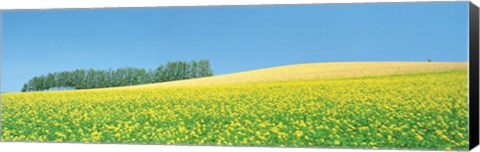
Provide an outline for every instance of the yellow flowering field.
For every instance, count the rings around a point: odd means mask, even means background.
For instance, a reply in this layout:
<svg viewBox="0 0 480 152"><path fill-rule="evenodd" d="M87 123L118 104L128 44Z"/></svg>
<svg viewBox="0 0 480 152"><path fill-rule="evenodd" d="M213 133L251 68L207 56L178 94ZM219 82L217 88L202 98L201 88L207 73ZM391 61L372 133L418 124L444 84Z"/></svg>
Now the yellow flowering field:
<svg viewBox="0 0 480 152"><path fill-rule="evenodd" d="M346 78L286 81L197 86L182 86L71 91L16 93L2 94L2 131L1 135L2 141L78 142L171 144L194 145L276 146L299 147L327 147L401 149L445 149L468 150L468 74L466 69L449 71Z"/></svg>

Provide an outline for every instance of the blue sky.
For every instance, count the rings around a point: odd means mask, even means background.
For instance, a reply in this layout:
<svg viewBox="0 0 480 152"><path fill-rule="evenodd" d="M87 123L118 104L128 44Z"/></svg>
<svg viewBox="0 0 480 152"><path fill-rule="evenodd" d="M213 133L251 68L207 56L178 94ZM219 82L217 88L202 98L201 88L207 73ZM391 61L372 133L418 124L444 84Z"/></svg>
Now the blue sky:
<svg viewBox="0 0 480 152"><path fill-rule="evenodd" d="M216 75L289 64L320 62L355 61L425 61L429 59L436 61L467 61L468 50L468 2L442 2L438 3L390 3L299 5L200 7L128 8L104 9L23 10L2 12L2 25L1 92L19 92L22 85L32 77L52 72L85 68L106 69L130 66L145 68L154 68L169 61L186 60L209 59Z"/></svg>

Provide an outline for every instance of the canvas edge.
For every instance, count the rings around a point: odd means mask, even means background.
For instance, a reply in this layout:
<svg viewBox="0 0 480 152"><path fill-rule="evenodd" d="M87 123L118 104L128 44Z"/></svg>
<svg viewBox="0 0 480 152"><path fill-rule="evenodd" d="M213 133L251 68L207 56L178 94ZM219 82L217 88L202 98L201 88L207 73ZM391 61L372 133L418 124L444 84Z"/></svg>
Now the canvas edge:
<svg viewBox="0 0 480 152"><path fill-rule="evenodd" d="M476 147L479 143L479 107L480 109L479 102L479 68L479 9L476 5L469 1L469 135L469 149L471 150Z"/></svg>

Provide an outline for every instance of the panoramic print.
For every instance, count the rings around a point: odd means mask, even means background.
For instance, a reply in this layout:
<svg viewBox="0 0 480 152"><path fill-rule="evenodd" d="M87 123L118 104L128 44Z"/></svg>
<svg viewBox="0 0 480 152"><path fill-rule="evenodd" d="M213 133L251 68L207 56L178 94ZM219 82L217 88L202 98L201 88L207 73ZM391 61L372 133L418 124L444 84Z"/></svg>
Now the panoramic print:
<svg viewBox="0 0 480 152"><path fill-rule="evenodd" d="M312 4L306 5L215 6L90 9L19 10L2 11L1 102L0 141L139 144L293 147L338 148L467 150L469 145L468 108L468 2L431 2L421 3Z"/></svg>

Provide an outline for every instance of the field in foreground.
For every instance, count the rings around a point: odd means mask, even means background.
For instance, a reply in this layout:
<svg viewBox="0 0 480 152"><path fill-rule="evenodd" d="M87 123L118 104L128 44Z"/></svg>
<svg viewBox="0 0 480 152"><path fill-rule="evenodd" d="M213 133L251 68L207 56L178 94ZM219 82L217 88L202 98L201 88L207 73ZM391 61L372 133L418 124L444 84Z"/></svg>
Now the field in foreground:
<svg viewBox="0 0 480 152"><path fill-rule="evenodd" d="M264 83L228 84L209 86L192 86L153 88L98 90L4 94L2 98L2 141L41 141L64 142L140 143L204 145L228 145L332 147L442 149L459 149L466 150L468 146L468 82L467 69L448 71L368 77L286 81Z"/></svg>

